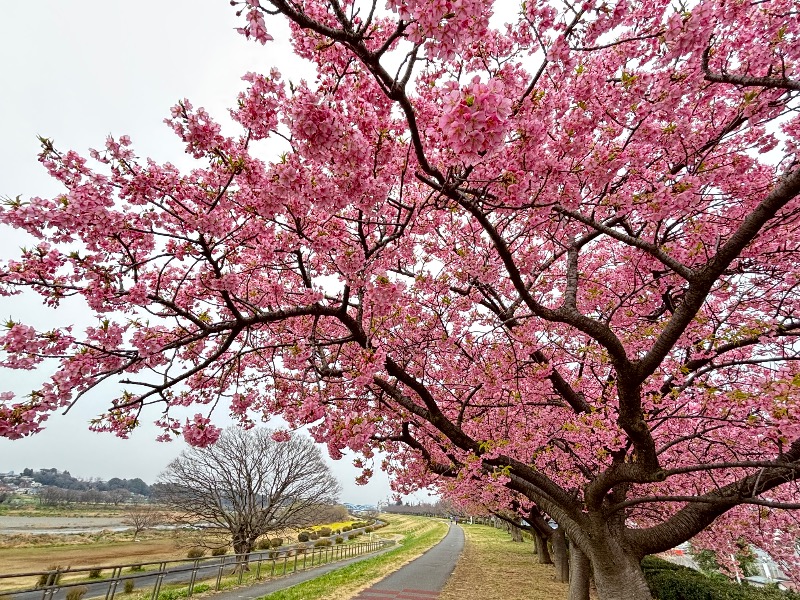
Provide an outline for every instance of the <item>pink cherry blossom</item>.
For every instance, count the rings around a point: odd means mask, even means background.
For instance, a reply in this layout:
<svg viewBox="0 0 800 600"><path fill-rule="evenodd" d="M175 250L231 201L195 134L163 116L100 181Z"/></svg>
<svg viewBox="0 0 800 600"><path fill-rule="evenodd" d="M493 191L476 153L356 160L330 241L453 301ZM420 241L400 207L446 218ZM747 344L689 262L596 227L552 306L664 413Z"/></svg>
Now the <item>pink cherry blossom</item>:
<svg viewBox="0 0 800 600"><path fill-rule="evenodd" d="M211 445L219 434L215 414L226 413L244 428L278 415L293 429L304 427L336 459L357 456L363 483L380 464L400 494L431 486L455 503L484 510L548 515L592 562L599 597L650 600L638 559L688 540L728 556L742 540L770 551L794 575L800 565L786 540L797 534L800 381L798 277L800 26L793 0L751 4L703 0L681 10L666 0L568 5L530 2L508 23L495 22L497 3L474 0L390 1L381 15L358 2L250 0L241 6L242 34L265 43L268 18L288 20L293 51L316 71L313 80L284 79L277 69L243 75L243 91L232 91L234 132L186 98L174 106L166 122L196 160L191 171L139 157L127 136L108 138L85 156L42 139L41 165L64 189L57 197L8 199L0 211L0 222L28 232L36 241L0 265L0 296L26 293L52 307L81 302L95 319L90 327L47 329L14 314L0 333L2 367L30 371L46 378L33 389L0 394L0 435L13 439L37 433L51 415L76 401L102 404L90 428L126 437L145 417L156 420L162 441L182 435L191 445ZM255 140L279 144L282 152L266 156ZM111 402L97 389L102 383L119 390ZM182 406L203 412L186 421Z"/></svg>

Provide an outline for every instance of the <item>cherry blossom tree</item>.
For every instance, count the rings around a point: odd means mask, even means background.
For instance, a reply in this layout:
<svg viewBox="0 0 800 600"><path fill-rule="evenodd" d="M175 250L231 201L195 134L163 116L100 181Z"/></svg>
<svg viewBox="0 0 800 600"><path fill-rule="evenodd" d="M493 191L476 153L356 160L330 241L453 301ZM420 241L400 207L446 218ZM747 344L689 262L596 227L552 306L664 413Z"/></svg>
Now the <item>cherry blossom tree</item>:
<svg viewBox="0 0 800 600"><path fill-rule="evenodd" d="M650 599L638 561L702 533L713 546L734 529L771 551L796 533L800 447L798 336L800 216L799 12L796 0L744 1L588 0L582 4L527 1L508 25L492 15L496 2L473 0L249 0L233 3L243 18L241 33L266 45L273 17L290 23L294 52L316 68L316 81L290 81L277 71L248 75L231 114L242 130L228 134L207 112L182 99L167 120L198 165L188 172L137 157L127 136L112 138L87 157L43 139L42 164L66 189L56 198L9 199L0 220L29 232L38 242L1 267L2 294L36 291L53 308L69 296L83 300L98 322L81 333L68 326L47 331L10 319L2 336L5 368L34 369L58 361L56 373L24 398L2 394L0 434L12 438L35 433L52 412L67 408L107 380L119 381L120 394L91 427L125 436L153 404L166 439L180 434L197 447L213 443L220 434L212 413L225 407L244 427L272 414L309 429L336 459L347 449L361 453L367 479L379 450L399 492L433 483L488 504L505 489L552 518L590 562L601 599ZM268 161L262 156L265 140L282 140L286 152ZM174 407L196 407L197 416L181 422Z"/></svg>

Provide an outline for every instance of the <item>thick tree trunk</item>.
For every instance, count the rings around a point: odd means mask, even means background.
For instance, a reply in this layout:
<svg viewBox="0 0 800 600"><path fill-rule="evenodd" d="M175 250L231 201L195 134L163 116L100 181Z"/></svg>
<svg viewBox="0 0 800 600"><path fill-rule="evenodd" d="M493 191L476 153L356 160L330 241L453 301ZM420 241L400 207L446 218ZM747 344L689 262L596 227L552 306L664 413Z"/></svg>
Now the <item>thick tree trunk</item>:
<svg viewBox="0 0 800 600"><path fill-rule="evenodd" d="M572 542L569 549L569 591L568 600L589 600L589 590L591 578L591 571L590 562L587 556Z"/></svg>
<svg viewBox="0 0 800 600"><path fill-rule="evenodd" d="M244 572L249 571L249 555L252 551L252 544L245 540L240 540L234 539L232 544L235 554L240 557L234 572L242 571Z"/></svg>
<svg viewBox="0 0 800 600"><path fill-rule="evenodd" d="M592 565L595 585L600 600L653 600L638 560L621 552L611 552L607 550L595 552L592 558Z"/></svg>
<svg viewBox="0 0 800 600"><path fill-rule="evenodd" d="M569 564L565 534L563 528L559 527L553 531L551 538L552 549L553 553L553 561L556 569L555 576L555 581L565 583L569 581Z"/></svg>
<svg viewBox="0 0 800 600"><path fill-rule="evenodd" d="M547 548L547 542L541 534L534 528L532 532L534 538L535 546L539 564L553 564L550 554Z"/></svg>

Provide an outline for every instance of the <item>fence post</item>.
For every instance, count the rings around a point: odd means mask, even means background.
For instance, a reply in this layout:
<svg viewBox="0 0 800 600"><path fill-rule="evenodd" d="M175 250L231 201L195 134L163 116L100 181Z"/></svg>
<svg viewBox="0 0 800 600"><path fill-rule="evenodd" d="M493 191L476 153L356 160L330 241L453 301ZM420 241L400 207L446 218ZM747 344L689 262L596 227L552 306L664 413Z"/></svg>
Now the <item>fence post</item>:
<svg viewBox="0 0 800 600"><path fill-rule="evenodd" d="M223 556L222 560L220 561L220 565L218 571L215 586L215 591L219 591L221 584L221 579L225 563L227 556Z"/></svg>
<svg viewBox="0 0 800 600"><path fill-rule="evenodd" d="M238 579L238 584L242 584L244 572L245 564L247 556L246 554L241 554L239 560L237 561L238 563L239 574Z"/></svg>
<svg viewBox="0 0 800 600"><path fill-rule="evenodd" d="M156 580L151 598L151 600L157 600L165 572L166 568L166 562L162 562L159 566L159 570L157 574Z"/></svg>
<svg viewBox="0 0 800 600"><path fill-rule="evenodd" d="M115 578L113 570L112 572L113 582L111 583L109 592L110 594L107 593L108 600L113 600L118 586L119 581L119 577L121 574L122 569L120 566L119 572Z"/></svg>
<svg viewBox="0 0 800 600"><path fill-rule="evenodd" d="M111 578L108 583L109 583L108 588L105 595L104 600L110 600L110 596L112 587L117 576L117 572L118 568L115 566L112 570ZM121 574L122 567L118 567Z"/></svg>
<svg viewBox="0 0 800 600"><path fill-rule="evenodd" d="M187 594L189 597L193 595L193 590L196 580L197 572L199 564L199 558L194 561Z"/></svg>

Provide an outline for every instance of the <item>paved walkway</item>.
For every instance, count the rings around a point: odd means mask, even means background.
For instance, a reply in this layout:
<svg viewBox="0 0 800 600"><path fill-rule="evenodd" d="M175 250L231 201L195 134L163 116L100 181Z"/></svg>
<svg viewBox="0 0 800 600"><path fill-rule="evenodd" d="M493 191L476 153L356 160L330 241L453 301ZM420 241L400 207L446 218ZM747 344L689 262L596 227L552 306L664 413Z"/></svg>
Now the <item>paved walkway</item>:
<svg viewBox="0 0 800 600"><path fill-rule="evenodd" d="M453 570L463 548L464 536L462 528L451 524L447 535L441 542L416 559L361 593L356 598L360 600L429 600L437 598ZM390 546L385 550L359 557L322 566L258 584L213 594L209 599L218 600L248 600L261 597L318 577L333 570L376 556L395 548L397 546Z"/></svg>
<svg viewBox="0 0 800 600"><path fill-rule="evenodd" d="M464 534L461 527L451 524L447 536L438 544L421 556L356 596L360 600L429 600L437 598L453 571L464 545Z"/></svg>

